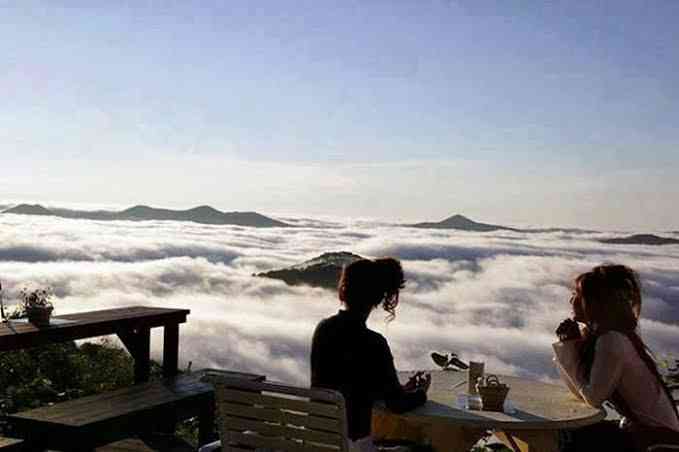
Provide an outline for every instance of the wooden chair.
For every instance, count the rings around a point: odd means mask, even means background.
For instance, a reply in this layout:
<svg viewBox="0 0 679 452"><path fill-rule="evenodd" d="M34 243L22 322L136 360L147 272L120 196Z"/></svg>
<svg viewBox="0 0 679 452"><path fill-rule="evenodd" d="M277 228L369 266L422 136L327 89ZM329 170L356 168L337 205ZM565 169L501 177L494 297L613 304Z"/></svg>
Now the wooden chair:
<svg viewBox="0 0 679 452"><path fill-rule="evenodd" d="M272 383L248 381L243 379L225 376L213 380L222 451L245 452L256 450L282 450L296 452L348 452L348 447L345 401L341 394L335 391L320 389L301 388Z"/></svg>

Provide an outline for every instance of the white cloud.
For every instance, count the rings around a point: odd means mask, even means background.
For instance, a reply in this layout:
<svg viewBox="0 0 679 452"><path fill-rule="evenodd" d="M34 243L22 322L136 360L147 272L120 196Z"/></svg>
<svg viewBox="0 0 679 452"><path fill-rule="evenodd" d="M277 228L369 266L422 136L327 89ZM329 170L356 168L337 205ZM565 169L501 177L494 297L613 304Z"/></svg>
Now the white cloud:
<svg viewBox="0 0 679 452"><path fill-rule="evenodd" d="M652 247L604 245L595 241L601 235L495 233L487 234L419 230L374 223L292 219L305 226L294 229L260 229L167 222L98 222L4 215L0 218L0 275L9 302L16 300L17 290L27 282L53 286L58 296L57 314L135 304L191 308L188 323L181 328L181 362L193 361L194 367L215 366L265 373L274 379L304 383L308 377L308 358L311 335L317 322L340 308L334 293L320 289L287 286L279 281L253 277L253 273L296 263L327 251L349 250L369 257L388 255L402 258L408 281L395 321L385 325L382 312L374 313L369 324L387 336L400 369L431 368L430 350L457 351L465 359L485 359L489 370L548 379L557 377L550 361L554 327L568 314L569 283L576 274L602 262L622 262L640 271L645 289L643 332L651 346L662 352L679 349L679 246ZM161 341L156 333L153 344L154 356L159 356Z"/></svg>

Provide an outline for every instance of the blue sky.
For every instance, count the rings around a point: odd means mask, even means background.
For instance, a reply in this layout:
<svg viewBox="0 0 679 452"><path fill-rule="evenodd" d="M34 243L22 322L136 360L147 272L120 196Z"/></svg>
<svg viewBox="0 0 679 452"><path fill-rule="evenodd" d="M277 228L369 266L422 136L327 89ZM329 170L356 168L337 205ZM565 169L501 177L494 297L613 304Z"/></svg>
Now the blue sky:
<svg viewBox="0 0 679 452"><path fill-rule="evenodd" d="M426 1L375 1L91 2L0 2L0 147L6 172L0 179L0 190L8 200L119 204L142 203L179 207L208 202L220 208L399 219L437 219L459 211L484 219L507 222L638 228L679 228L679 213L671 213L679 195L675 176L679 166L679 1L548 2Z"/></svg>

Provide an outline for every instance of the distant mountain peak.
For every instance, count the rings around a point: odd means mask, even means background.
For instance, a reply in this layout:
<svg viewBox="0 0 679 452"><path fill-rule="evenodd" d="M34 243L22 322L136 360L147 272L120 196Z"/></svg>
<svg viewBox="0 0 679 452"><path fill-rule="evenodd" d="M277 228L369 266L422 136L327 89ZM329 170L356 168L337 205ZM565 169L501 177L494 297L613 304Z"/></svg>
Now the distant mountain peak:
<svg viewBox="0 0 679 452"><path fill-rule="evenodd" d="M459 214L455 214L439 222L427 222L412 224L408 226L419 228L440 229L450 229L480 232L488 232L500 230L519 231L516 229L497 225L481 223L474 221L463 215Z"/></svg>
<svg viewBox="0 0 679 452"><path fill-rule="evenodd" d="M136 205L134 206L126 209L120 212L121 213L126 213L145 212L156 210L149 206L143 205Z"/></svg>
<svg viewBox="0 0 679 452"><path fill-rule="evenodd" d="M218 210L208 205L202 205L189 209L188 212L205 213L223 213Z"/></svg>
<svg viewBox="0 0 679 452"><path fill-rule="evenodd" d="M324 265L342 267L357 260L363 259L361 256L347 251L341 251L337 252L326 252L317 257L311 259L291 267L295 269L302 270L315 266Z"/></svg>
<svg viewBox="0 0 679 452"><path fill-rule="evenodd" d="M455 214L449 217L445 220L443 221L452 220L464 220L472 222L471 221L473 220L471 220L467 217L461 214Z"/></svg>
<svg viewBox="0 0 679 452"><path fill-rule="evenodd" d="M347 265L357 260L363 259L360 255L345 251L327 252L316 257L290 267L270 271L253 275L259 277L263 277L282 280L289 285L306 285L314 287L320 287L333 290L337 288L342 269Z"/></svg>

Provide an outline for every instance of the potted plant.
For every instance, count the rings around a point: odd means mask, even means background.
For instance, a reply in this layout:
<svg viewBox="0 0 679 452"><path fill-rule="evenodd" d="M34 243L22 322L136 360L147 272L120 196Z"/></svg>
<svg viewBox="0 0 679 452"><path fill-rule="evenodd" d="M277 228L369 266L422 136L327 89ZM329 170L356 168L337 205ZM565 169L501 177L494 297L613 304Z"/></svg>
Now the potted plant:
<svg viewBox="0 0 679 452"><path fill-rule="evenodd" d="M24 310L29 321L36 326L40 327L49 325L53 307L51 301L53 294L50 289L31 289L23 288L21 291L21 297Z"/></svg>

